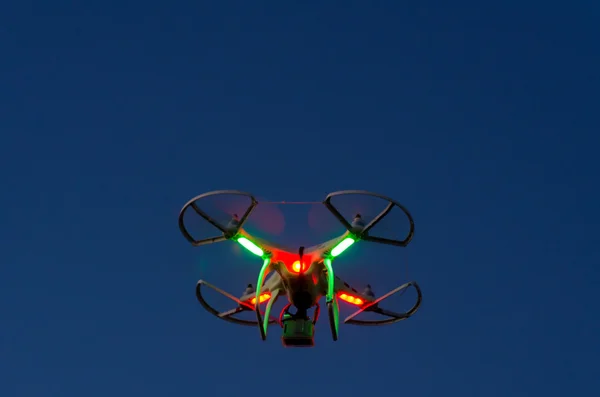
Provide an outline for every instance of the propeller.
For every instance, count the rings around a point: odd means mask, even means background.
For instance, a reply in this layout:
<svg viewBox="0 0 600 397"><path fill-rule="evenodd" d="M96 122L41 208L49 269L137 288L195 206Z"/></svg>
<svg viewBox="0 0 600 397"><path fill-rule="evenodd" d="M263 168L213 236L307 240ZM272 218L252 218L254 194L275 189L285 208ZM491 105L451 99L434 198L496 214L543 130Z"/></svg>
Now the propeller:
<svg viewBox="0 0 600 397"><path fill-rule="evenodd" d="M371 195L359 193L355 193L336 196L332 197L330 203L345 219L352 227L352 232L359 233L368 224L380 214L389 205L389 201L383 198ZM309 226L313 229L325 234L330 237L343 231L343 226L337 218L329 211L325 205L314 205L309 212ZM373 228L377 230L376 234L380 233L389 228L389 226L379 223Z"/></svg>
<svg viewBox="0 0 600 397"><path fill-rule="evenodd" d="M248 284L242 295L243 296L254 293L255 291L255 290L252 284Z"/></svg>
<svg viewBox="0 0 600 397"><path fill-rule="evenodd" d="M375 295L372 289L371 285L367 284L367 285L363 291L362 290L362 295L367 296L373 299L375 298Z"/></svg>
<svg viewBox="0 0 600 397"><path fill-rule="evenodd" d="M312 229L329 237L333 237L333 235L338 234L344 231L344 227L329 211L324 205L313 205L308 214L308 221L309 225ZM366 205L356 202L344 207L338 208L340 212L352 225L356 230L360 230L365 227L367 222L374 218L381 210L372 205Z"/></svg>
<svg viewBox="0 0 600 397"><path fill-rule="evenodd" d="M259 232L263 232L272 235L279 235L284 232L285 224L285 220L282 211L278 206L267 203L263 205L259 200L258 204L244 225L245 229L254 229ZM239 220L239 215L244 213L249 204L237 197L238 202L233 202L229 200L221 200L217 202L215 206L217 209L231 218L229 222L233 227Z"/></svg>
<svg viewBox="0 0 600 397"><path fill-rule="evenodd" d="M231 218L226 227L227 230L234 230L238 227L240 219L239 220L239 216L237 213L233 213Z"/></svg>
<svg viewBox="0 0 600 397"><path fill-rule="evenodd" d="M251 202L250 197L241 195L224 193L224 194L211 195L200 198L193 203L225 229L235 229L239 224L240 219L250 206ZM285 220L281 209L276 205L268 203L262 204L259 200L257 205L250 216L246 221L243 227L252 232L262 232L273 235L278 235L283 232L285 225Z"/></svg>
<svg viewBox="0 0 600 397"><path fill-rule="evenodd" d="M366 225L360 213L357 213L354 218L351 224L352 228L357 231L362 231Z"/></svg>

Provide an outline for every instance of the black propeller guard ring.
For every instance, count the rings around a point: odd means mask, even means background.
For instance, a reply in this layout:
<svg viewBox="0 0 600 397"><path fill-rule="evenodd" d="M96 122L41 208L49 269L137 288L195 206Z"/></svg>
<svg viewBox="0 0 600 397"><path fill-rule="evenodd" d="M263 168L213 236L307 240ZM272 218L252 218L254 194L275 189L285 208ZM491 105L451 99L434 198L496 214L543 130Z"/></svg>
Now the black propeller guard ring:
<svg viewBox="0 0 600 397"><path fill-rule="evenodd" d="M218 190L204 193L193 198L184 205L180 211L178 219L179 228L184 237L193 245L196 246L224 241L234 236L244 224L258 203L255 197L249 193L236 190ZM198 200L215 195L232 195L245 196L251 199L251 203L241 218L235 230L226 230L223 225L220 224L205 213L195 204ZM185 225L184 216L190 206L197 214L212 225L222 233L220 236L197 240L190 234Z"/></svg>
<svg viewBox="0 0 600 397"><path fill-rule="evenodd" d="M404 290L412 286L417 291L417 298L415 303L411 309L402 314L386 311L388 314L378 313L379 308L373 309L366 309L365 312L370 312L392 317L392 318L384 320L363 320L345 319L344 324L364 326L382 326L396 323L407 319L417 312L422 302L422 293L420 287L414 280L410 282L406 283Z"/></svg>
<svg viewBox="0 0 600 397"><path fill-rule="evenodd" d="M200 279L196 286L196 295L197 299L204 309L216 317L225 321L239 325L250 326L257 327L259 323L256 321L239 319L232 317L234 315L238 313L233 313L228 316L221 316L222 313L215 309L206 302L202 295L201 290L202 285L205 285L226 296L233 299L235 301L234 297L230 296L219 289L204 281ZM239 312L246 311L254 311L254 306L249 304L247 306L242 303L241 306L244 308ZM278 324L278 320L270 319L269 321L269 325Z"/></svg>
<svg viewBox="0 0 600 397"><path fill-rule="evenodd" d="M326 207L343 225L348 231L353 232L351 224L348 221L330 201L334 197L344 195L359 195L376 197L389 202L388 206L367 225L362 232L357 233L357 237L367 241L404 247L408 245L412 239L414 234L414 220L407 208L395 200L386 196L371 192L362 190L346 190L329 193L323 202ZM405 215L408 219L410 227L407 235L402 241L378 237L369 235L369 231L392 210L394 206L398 207Z"/></svg>

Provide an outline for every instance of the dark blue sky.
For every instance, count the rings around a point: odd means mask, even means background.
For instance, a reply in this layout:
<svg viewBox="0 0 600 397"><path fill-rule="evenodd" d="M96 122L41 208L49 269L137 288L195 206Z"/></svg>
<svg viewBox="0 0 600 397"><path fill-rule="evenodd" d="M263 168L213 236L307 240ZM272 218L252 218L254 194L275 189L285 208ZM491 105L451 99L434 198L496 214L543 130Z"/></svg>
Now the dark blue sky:
<svg viewBox="0 0 600 397"><path fill-rule="evenodd" d="M591 0L561 4L532 2L364 1L296 2L216 1L212 2L68 1L5 3L0 14L0 257L1 261L0 396L82 396L271 395L380 395L401 386L400 394L415 396L591 396L600 394L597 289L599 279L598 94L600 89L599 8ZM196 302L193 289L198 278L206 278L237 294L255 277L260 264L224 247L191 248L176 228L180 206L197 193L222 188L247 190L272 200L322 200L327 192L343 189L365 189L392 196L410 208L417 224L414 242L403 251L362 243L334 264L342 278L372 284L380 294L407 280L401 263L409 262L410 277L419 281L425 295L422 309L409 321L381 329L342 327L339 342L331 342L325 320L317 328L317 348L305 350L282 349L277 328L261 343L257 329L236 327L209 316Z"/></svg>

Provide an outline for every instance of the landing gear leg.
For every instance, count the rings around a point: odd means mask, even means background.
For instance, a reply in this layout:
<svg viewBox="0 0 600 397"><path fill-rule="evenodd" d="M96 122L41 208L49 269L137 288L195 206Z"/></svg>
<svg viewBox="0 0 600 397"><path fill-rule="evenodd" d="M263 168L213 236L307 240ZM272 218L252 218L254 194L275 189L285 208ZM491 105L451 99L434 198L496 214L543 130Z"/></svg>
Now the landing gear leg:
<svg viewBox="0 0 600 397"><path fill-rule="evenodd" d="M267 274L270 269L270 265L271 261L269 257L265 257L263 261L263 265L260 271L256 287L255 306L255 310L256 314L261 337L262 341L266 340L268 322L264 322L260 309L260 295L263 284ZM265 314L265 318L268 319L269 317L270 306L269 309Z"/></svg>
<svg viewBox="0 0 600 397"><path fill-rule="evenodd" d="M330 258L324 258L324 265L327 271L328 287L326 298L328 313L329 321L333 340L336 341L338 340L339 321L339 307L337 299L335 295L334 287L335 283L335 278Z"/></svg>

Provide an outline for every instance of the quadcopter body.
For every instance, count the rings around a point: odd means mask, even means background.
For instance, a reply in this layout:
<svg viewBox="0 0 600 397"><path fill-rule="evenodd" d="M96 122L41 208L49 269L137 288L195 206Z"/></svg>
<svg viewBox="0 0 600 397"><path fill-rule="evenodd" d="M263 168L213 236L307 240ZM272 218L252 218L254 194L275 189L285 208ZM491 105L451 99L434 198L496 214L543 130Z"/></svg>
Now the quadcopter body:
<svg viewBox="0 0 600 397"><path fill-rule="evenodd" d="M343 323L355 325L387 325L406 319L417 311L421 303L421 292L417 282L410 281L376 299L369 284L361 293L334 274L333 261L352 245L361 240L404 247L408 245L414 235L414 222L411 215L402 205L387 197L364 191L342 191L329 194L323 203L344 226L347 230L338 237L316 246L293 249L277 245L251 235L242 227L258 203L251 194L239 191L226 190L211 192L195 197L183 206L179 218L179 227L185 238L195 246L230 240L235 241L263 261L255 288L250 283L240 298L228 293L202 280L197 283L196 294L199 303L212 314L226 321L242 325L257 326L264 341L269 326L278 324L283 328L282 342L285 347L314 347L314 328L319 318L320 310L319 302L324 296L333 340L338 340L339 324L339 299L358 307L357 311L346 318ZM384 210L368 223L363 220L361 214L356 214L351 222L344 218L331 202L332 197L342 195L368 195L387 200L388 204ZM234 213L227 225L222 225L201 209L197 203L202 198L223 194L247 196L252 202L241 218ZM408 217L410 229L404 240L393 240L370 235L369 231L387 215L396 206ZM197 240L189 232L184 223L184 213L190 209L221 231L220 236ZM410 287L417 291L417 299L411 309L401 314L378 307L381 301ZM202 294L202 286L211 288L237 302L237 308L220 313L207 303ZM288 302L277 318L270 315L274 303L284 295ZM385 319L372 321L356 320L356 316L363 312L380 313ZM256 313L256 321L243 320L235 317L238 313L250 310ZM308 314L311 308L315 309L311 319Z"/></svg>

